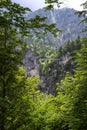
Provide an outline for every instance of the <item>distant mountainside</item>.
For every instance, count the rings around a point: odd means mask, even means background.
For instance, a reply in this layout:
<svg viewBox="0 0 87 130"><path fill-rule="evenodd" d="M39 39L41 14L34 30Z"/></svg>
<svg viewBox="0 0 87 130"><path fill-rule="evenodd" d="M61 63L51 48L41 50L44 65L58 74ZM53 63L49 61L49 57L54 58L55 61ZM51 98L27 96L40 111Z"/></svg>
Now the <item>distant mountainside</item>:
<svg viewBox="0 0 87 130"><path fill-rule="evenodd" d="M75 40L78 36L83 37L85 37L85 35L86 34L82 33L82 29L84 29L85 25L84 23L79 24L82 19L82 17L78 17L75 13L76 11L74 9L68 8L64 8L62 9L56 9L48 11L46 11L42 9L40 9L34 12L28 14L27 17L30 18L37 16L35 15L40 15L42 17L46 16L47 18L45 22L45 23L49 24L54 23L56 23L57 27L63 32L59 32L59 34L57 38L55 38L49 33L48 35L41 38L43 43L48 42L51 44L54 44L55 43L59 45L61 45L70 40ZM33 42L35 42L35 39L33 38L31 38L32 43ZM29 41L31 41L28 39L26 40Z"/></svg>
<svg viewBox="0 0 87 130"><path fill-rule="evenodd" d="M76 11L73 9L67 8L63 8L65 9L57 9L49 11L45 11L42 9L36 11L28 14L27 15L28 18L32 18L36 16L36 15L40 15L42 17L46 16L47 18L45 22L46 24L56 23L58 28L62 30L62 32L59 32L59 36L56 38L53 37L52 34L48 33L47 35L42 35L41 33L41 37L37 37L34 32L35 31L41 31L41 29L36 30L31 30L33 35L33 36L26 39L28 43L30 43L28 47L25 52L23 63L24 63L24 68L25 68L27 72L26 75L32 77L36 75L39 75L40 79L39 89L43 92L50 94L48 93L55 94L56 92L56 83L63 79L67 71L68 72L69 72L72 76L74 72L73 69L75 69L74 57L73 57L75 53L73 52L80 49L82 43L80 37L85 37L85 35L86 34L82 33L82 29L84 29L85 25L84 23L80 24L79 24L82 19L82 17L78 17L75 13ZM66 43L68 44L63 44Z"/></svg>

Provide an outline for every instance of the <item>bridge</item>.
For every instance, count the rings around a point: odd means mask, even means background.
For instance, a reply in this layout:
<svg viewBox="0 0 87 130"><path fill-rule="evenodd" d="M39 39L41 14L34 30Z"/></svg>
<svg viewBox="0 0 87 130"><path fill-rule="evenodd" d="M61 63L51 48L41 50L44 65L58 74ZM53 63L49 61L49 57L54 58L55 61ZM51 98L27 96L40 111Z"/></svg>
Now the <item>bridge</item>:
<svg viewBox="0 0 87 130"><path fill-rule="evenodd" d="M56 58L40 58L39 61L51 60L52 61L58 61L60 59Z"/></svg>

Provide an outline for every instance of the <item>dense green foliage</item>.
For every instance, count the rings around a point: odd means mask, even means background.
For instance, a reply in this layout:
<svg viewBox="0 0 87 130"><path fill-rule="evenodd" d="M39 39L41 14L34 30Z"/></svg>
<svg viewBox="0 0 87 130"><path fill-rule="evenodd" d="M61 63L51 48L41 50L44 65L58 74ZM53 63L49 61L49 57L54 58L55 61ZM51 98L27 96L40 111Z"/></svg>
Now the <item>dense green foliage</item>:
<svg viewBox="0 0 87 130"><path fill-rule="evenodd" d="M42 55L42 51L37 51L40 46L34 48L39 58L53 58L59 58L59 56L65 55L68 50L69 56L74 56L75 66L73 76L69 73L66 74L65 79L56 84L57 90L56 96L49 94L41 93L38 89L39 80L39 76L33 77L26 77L26 72L22 66L22 60L25 48L26 48L26 44L23 40L23 36L25 36L28 34L28 30L33 27L38 28L40 27L40 22L45 19L40 19L40 17L36 17L38 24L34 22L34 19L31 19L29 24L29 21L25 20L24 15L26 11L30 11L30 9L21 7L19 4L13 3L9 0L5 1L0 0L0 57L0 130L86 130L87 128L87 38L81 39L81 42L79 38L75 41L70 42L59 49L58 55L56 53L58 50L53 47L48 48L48 50L44 50L44 47L42 48L44 51ZM43 74L51 73L52 65L55 69L55 61L50 62L49 60L44 62L40 61L43 69L42 72ZM57 0L46 0L47 3L49 3L49 7L52 7L52 4L56 2L57 4ZM50 30L49 27L54 27L54 25L44 25L45 29ZM51 30L52 34L55 30ZM45 70L47 66L49 69Z"/></svg>

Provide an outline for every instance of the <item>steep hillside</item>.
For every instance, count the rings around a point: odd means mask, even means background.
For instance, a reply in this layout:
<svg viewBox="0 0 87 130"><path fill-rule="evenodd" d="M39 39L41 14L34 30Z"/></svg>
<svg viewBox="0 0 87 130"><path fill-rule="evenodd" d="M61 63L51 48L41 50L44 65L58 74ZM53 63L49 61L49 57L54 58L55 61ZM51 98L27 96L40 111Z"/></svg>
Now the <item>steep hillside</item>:
<svg viewBox="0 0 87 130"><path fill-rule="evenodd" d="M75 14L76 11L73 9L67 8L63 8L65 9L57 9L49 11L45 11L41 9L37 11L30 13L27 17L31 18L36 16L39 15L42 17L47 16L45 23L51 24L52 23L56 23L58 28L62 30L62 32L59 32L59 36L56 38L54 38L52 34L48 33L49 34L45 35L40 34L40 37L36 36L33 32L33 37L29 38L26 38L27 43L28 41L29 46L29 50L26 50L24 62L24 66L27 71L27 76L32 76L39 75L41 81L39 86L41 91L48 93L56 94L55 93L56 87L56 83L58 82L65 77L66 72L70 72L71 76L73 73L73 68L75 68L75 66L73 58L74 52L72 51L80 49L81 45L81 43L80 38L85 37L85 34L81 32L85 25L84 23L79 25L79 24L82 19L80 16L80 18L76 15ZM37 31L39 32L42 31L41 29L39 30L31 30L32 32Z"/></svg>
<svg viewBox="0 0 87 130"><path fill-rule="evenodd" d="M55 23L57 24L57 28L58 28L62 31L58 33L58 37L56 38L55 38L49 33L45 36L41 35L41 37L38 41L37 37L36 39L35 36L30 39L31 38L26 39L28 42L39 43L37 42L41 43L52 44L56 44L61 45L70 40L75 40L78 36L83 37L85 37L85 35L86 34L82 33L82 29L84 29L85 24L83 23L79 25L79 24L82 19L80 16L80 18L74 13L77 12L73 9L69 8L65 8L61 9L55 9L50 11L46 11L42 9L36 11L28 14L27 17L30 18L37 16L35 15L40 15L42 17L46 16L47 18L45 22L45 23L52 24L50 23ZM40 31L39 29L38 32Z"/></svg>
<svg viewBox="0 0 87 130"><path fill-rule="evenodd" d="M73 75L74 73L73 69L75 69L75 65L74 61L75 55L74 51L79 50L81 47L81 39L78 37L79 38L74 41L68 43L63 45L64 46L59 47L59 49L54 46L55 47L48 45L43 45L45 46L39 44L35 44L35 45L32 44L28 47L30 48L26 50L23 62L24 62L24 68L26 69L27 73L26 75L32 77L38 75L39 75L40 79L39 89L43 92L48 93L46 94L52 93L50 94L55 94L56 90L56 83L61 81L65 76L67 71L68 73L69 71L70 75Z"/></svg>

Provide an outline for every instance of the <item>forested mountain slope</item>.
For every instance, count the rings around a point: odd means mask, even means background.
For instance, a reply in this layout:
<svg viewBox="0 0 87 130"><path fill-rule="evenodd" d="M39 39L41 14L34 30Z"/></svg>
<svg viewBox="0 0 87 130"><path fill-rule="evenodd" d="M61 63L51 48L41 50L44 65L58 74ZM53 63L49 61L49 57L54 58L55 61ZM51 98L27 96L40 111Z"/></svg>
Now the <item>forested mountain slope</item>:
<svg viewBox="0 0 87 130"><path fill-rule="evenodd" d="M82 17L78 17L78 15L74 13L76 13L76 10L69 8L64 8L62 9L56 9L48 11L46 11L42 9L37 10L37 11L27 14L27 18L31 18L36 16L38 15L42 17L45 17L43 16L47 17L46 21L44 22L49 24L54 23L56 23L57 27L57 28L61 30L62 31L58 33L58 37L54 38L49 32L48 35L45 36L41 35L41 38L39 40L35 39L35 36L34 36L30 39L29 37L27 40L29 43L30 41L35 43L39 42L44 43L53 44L57 43L55 44L61 45L68 41L69 40L73 40L77 39L78 36L83 37L85 37L85 33L82 33L83 28L84 30L85 24L83 23L79 24L83 18ZM40 32L41 33L39 29L38 28L38 32Z"/></svg>
<svg viewBox="0 0 87 130"><path fill-rule="evenodd" d="M54 38L52 34L48 33L47 35L40 34L39 37L35 35L34 36L34 31L36 31L36 30L41 33L39 29L36 29L32 30L33 34L33 37L29 38L26 38L26 40L29 46L29 50L27 50L25 54L24 65L27 71L27 75L30 76L34 76L38 74L39 74L41 82L40 86L39 86L41 91L54 94L56 91L56 83L63 79L66 73L66 72L70 72L72 76L73 72L73 68L75 68L73 57L74 52L72 51L80 49L81 45L80 37L85 37L85 33L82 33L82 29L85 27L85 23L79 24L82 19L82 17L78 17L75 13L76 11L73 9L68 8L64 8L62 9L58 9L47 11L46 11L42 9L36 11L28 14L27 16L28 18L32 18L38 15L39 15L42 17L46 16L47 18L45 22L46 24L56 23L58 28L63 31L61 32L59 32L59 36L55 38ZM63 45L62 46L62 47L59 46Z"/></svg>
<svg viewBox="0 0 87 130"><path fill-rule="evenodd" d="M23 62L24 62L24 68L25 68L27 72L27 76L31 76L32 77L38 75L39 75L40 79L39 89L43 92L48 93L55 94L56 92L56 83L62 81L60 80L64 79L66 73L69 72L72 76L74 73L73 69L75 68L74 55L74 51L79 50L81 47L81 42L82 44L80 37L79 37L74 41L72 41L65 44L58 48L55 46L47 45L37 44L33 44L29 45L29 49L26 49Z"/></svg>

